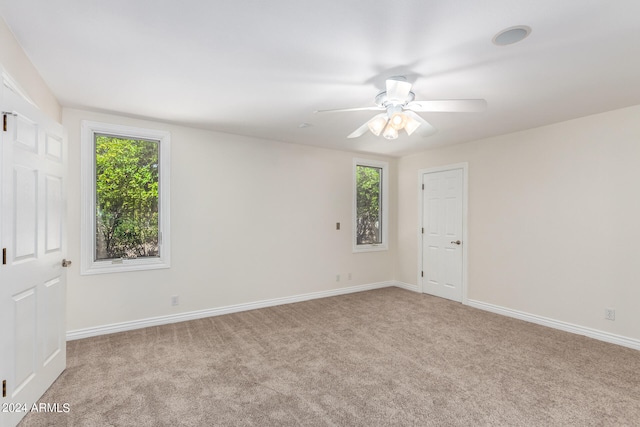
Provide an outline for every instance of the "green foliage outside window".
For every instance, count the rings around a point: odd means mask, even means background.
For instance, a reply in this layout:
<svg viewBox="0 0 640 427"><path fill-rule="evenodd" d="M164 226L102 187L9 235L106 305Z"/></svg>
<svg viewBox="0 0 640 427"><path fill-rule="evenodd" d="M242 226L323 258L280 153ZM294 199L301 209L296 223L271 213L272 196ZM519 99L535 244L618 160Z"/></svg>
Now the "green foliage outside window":
<svg viewBox="0 0 640 427"><path fill-rule="evenodd" d="M356 167L356 188L357 192L356 209L357 244L378 244L382 243L381 223L381 190L382 168L358 165Z"/></svg>
<svg viewBox="0 0 640 427"><path fill-rule="evenodd" d="M96 259L155 257L159 256L158 233L158 175L159 141L135 140L99 134L95 135L96 163Z"/></svg>

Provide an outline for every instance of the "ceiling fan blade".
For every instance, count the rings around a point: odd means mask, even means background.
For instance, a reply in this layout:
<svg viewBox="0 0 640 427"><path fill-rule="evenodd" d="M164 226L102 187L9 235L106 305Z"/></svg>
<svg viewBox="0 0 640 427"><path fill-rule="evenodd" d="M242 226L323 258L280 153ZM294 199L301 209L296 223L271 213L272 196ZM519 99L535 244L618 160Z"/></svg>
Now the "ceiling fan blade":
<svg viewBox="0 0 640 427"><path fill-rule="evenodd" d="M487 106L487 102L483 99L463 99L459 100L440 100L416 101L408 103L405 107L407 109L416 112L481 112L485 110Z"/></svg>
<svg viewBox="0 0 640 427"><path fill-rule="evenodd" d="M410 110L405 110L403 113L420 123L420 129L419 133L424 137L429 136L437 132L437 129L434 127L420 116L414 112Z"/></svg>
<svg viewBox="0 0 640 427"><path fill-rule="evenodd" d="M354 138L359 137L366 133L367 131L371 129L369 125L374 121L380 117L382 117L386 116L386 113L382 113L375 116L369 120L349 135L348 136L347 138Z"/></svg>
<svg viewBox="0 0 640 427"><path fill-rule="evenodd" d="M365 107L349 108L339 109L317 110L313 112L315 113L336 112L362 111L381 111L386 109L384 107L376 106L372 106L370 107Z"/></svg>
<svg viewBox="0 0 640 427"><path fill-rule="evenodd" d="M368 125L368 121L361 126L353 132L346 137L349 138L356 138L361 136L366 133L369 130Z"/></svg>
<svg viewBox="0 0 640 427"><path fill-rule="evenodd" d="M406 102L408 96L412 86L412 84L404 80L386 79L386 85L387 99L391 102L395 101L403 103Z"/></svg>

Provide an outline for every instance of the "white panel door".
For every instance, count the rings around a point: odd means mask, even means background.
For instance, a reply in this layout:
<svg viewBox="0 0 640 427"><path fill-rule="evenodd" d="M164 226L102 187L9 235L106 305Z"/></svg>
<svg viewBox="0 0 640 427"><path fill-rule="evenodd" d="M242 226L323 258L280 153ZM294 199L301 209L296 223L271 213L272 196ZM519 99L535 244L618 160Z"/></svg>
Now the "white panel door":
<svg viewBox="0 0 640 427"><path fill-rule="evenodd" d="M463 226L463 169L453 169L444 171L423 174L423 190L422 197L423 209L422 258L422 286L423 292L461 302L462 298L463 256L462 246Z"/></svg>
<svg viewBox="0 0 640 427"><path fill-rule="evenodd" d="M5 250L0 271L0 329L1 335L0 374L3 384L2 408L7 410L0 413L0 426L15 426L31 407L41 396L66 367L66 333L65 318L66 274L61 262L66 251L65 216L66 159L66 138L62 127L4 86L0 90L0 106L2 110L1 149L1 209L0 243Z"/></svg>

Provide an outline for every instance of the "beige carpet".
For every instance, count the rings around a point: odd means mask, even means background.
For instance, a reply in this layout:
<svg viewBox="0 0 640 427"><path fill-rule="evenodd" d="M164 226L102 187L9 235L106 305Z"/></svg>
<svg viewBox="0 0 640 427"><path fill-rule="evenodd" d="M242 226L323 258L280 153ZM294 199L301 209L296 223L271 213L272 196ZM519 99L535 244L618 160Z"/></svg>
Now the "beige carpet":
<svg viewBox="0 0 640 427"><path fill-rule="evenodd" d="M640 352L489 313L448 301L395 288L377 290L68 342L68 368L40 401L48 403L70 403L69 414L30 413L20 426L330 426L605 426L640 425Z"/></svg>

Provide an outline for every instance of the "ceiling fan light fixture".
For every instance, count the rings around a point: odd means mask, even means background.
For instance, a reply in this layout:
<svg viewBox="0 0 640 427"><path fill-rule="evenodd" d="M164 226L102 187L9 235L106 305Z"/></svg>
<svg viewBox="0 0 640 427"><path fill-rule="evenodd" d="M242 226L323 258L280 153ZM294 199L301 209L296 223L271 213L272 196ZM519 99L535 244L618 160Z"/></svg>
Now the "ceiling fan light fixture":
<svg viewBox="0 0 640 427"><path fill-rule="evenodd" d="M398 138L398 131L389 123L384 130L383 135L383 137L390 140Z"/></svg>
<svg viewBox="0 0 640 427"><path fill-rule="evenodd" d="M392 114L389 122L392 127L397 131L398 131L404 128L407 121L407 116L404 114L400 112L395 112L397 113Z"/></svg>
<svg viewBox="0 0 640 427"><path fill-rule="evenodd" d="M411 135L416 130L420 127L421 123L413 118L406 115L406 119L405 123L404 128L408 135Z"/></svg>
<svg viewBox="0 0 640 427"><path fill-rule="evenodd" d="M379 136L384 129L387 124L388 120L386 117L381 116L377 116L368 122L368 125L369 129L374 135Z"/></svg>

